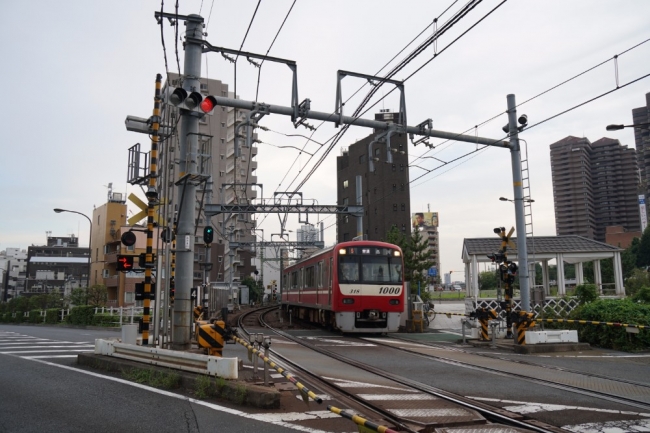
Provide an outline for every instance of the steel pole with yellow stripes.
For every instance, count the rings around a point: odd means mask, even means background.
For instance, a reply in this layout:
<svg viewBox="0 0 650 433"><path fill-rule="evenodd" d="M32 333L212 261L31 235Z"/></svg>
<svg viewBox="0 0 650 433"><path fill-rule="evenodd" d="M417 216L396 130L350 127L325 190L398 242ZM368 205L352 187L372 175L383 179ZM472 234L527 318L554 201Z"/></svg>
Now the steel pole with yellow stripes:
<svg viewBox="0 0 650 433"><path fill-rule="evenodd" d="M148 345L149 335L150 311L150 295L152 291L153 248L153 236L155 205L158 204L158 193L156 189L159 132L160 122L161 91L162 75L157 73L155 87L154 107L152 121L151 151L150 162L149 183L148 188L145 194L148 200L147 213L147 219L145 265L144 298L143 303L143 314L142 345Z"/></svg>

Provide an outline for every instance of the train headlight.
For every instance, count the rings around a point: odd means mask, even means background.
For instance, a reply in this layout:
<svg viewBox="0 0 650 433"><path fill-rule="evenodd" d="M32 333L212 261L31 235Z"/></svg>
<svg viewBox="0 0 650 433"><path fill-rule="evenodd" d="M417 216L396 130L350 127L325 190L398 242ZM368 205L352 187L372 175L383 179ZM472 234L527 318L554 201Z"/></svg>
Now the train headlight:
<svg viewBox="0 0 650 433"><path fill-rule="evenodd" d="M345 255L347 252L345 248L341 248L343 249L339 249L339 255Z"/></svg>
<svg viewBox="0 0 650 433"><path fill-rule="evenodd" d="M352 298L343 298L342 303L345 304L354 304L354 299Z"/></svg>
<svg viewBox="0 0 650 433"><path fill-rule="evenodd" d="M389 299L389 304L392 305L398 305L400 304L400 300L398 299L391 299L390 301Z"/></svg>
<svg viewBox="0 0 650 433"><path fill-rule="evenodd" d="M393 255L397 257L401 256L401 255L400 251L395 250L393 253Z"/></svg>

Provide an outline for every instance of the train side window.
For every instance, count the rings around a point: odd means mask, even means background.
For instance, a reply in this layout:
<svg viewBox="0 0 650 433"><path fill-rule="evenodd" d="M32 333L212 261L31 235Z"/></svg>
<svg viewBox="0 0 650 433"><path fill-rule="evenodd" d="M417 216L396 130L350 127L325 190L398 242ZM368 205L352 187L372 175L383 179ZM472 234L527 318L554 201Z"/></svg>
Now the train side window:
<svg viewBox="0 0 650 433"><path fill-rule="evenodd" d="M313 288L315 285L315 277L314 273L315 269L314 265L309 267L305 268L305 282L304 286L307 288Z"/></svg>
<svg viewBox="0 0 650 433"><path fill-rule="evenodd" d="M329 269L329 277L328 286L331 290L332 287L333 281L333 258L330 258Z"/></svg>
<svg viewBox="0 0 650 433"><path fill-rule="evenodd" d="M298 286L298 273L297 271L293 271L291 274L291 289L296 289Z"/></svg>

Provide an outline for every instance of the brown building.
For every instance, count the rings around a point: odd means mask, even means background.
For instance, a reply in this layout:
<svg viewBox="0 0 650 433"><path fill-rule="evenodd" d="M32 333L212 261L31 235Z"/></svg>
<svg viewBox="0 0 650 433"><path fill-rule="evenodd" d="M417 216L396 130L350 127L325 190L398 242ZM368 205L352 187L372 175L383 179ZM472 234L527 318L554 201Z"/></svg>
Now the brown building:
<svg viewBox="0 0 650 433"><path fill-rule="evenodd" d="M634 238L640 238L643 234L639 231L626 231L624 227L620 226L610 226L606 228L606 243L610 245L616 246L624 249L628 248L631 244Z"/></svg>
<svg viewBox="0 0 650 433"><path fill-rule="evenodd" d="M621 225L628 231L640 231L640 221L637 202L638 173L636 169L636 154L634 150L620 144L618 140L603 138L592 143L588 139L569 136L551 145L551 164L556 224L556 232L557 236L579 235L605 243L606 227Z"/></svg>
<svg viewBox="0 0 650 433"><path fill-rule="evenodd" d="M362 202L364 208L363 225L363 235L370 240L385 241L387 232L394 225L406 235L410 234L411 224L407 134L396 134L391 137L390 144L392 151L392 163L387 162L387 154L386 143L382 142L373 143L371 154L369 154L369 146L377 134L373 134L349 146L337 159L337 205L356 205L356 184L357 176L361 176ZM343 215L338 217L337 232L337 241L341 242L355 238L357 234L357 218ZM399 113L382 113L375 115L375 119L393 123ZM375 172L370 171L368 158L373 158Z"/></svg>

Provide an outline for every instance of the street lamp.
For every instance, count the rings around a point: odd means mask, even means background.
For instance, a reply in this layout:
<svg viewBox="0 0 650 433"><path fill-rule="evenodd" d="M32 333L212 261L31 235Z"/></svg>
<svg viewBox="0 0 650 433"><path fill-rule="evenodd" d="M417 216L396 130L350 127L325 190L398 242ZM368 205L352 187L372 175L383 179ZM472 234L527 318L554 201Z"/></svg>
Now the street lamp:
<svg viewBox="0 0 650 433"><path fill-rule="evenodd" d="M524 202L532 203L536 201L533 199L525 198L520 199ZM500 197L499 200L502 201L508 201L513 203L516 201L504 197Z"/></svg>
<svg viewBox="0 0 650 433"><path fill-rule="evenodd" d="M607 125L606 128L607 131L611 131L620 130L628 127L644 129L649 129L650 123L641 123L639 124L625 125L619 124L615 124Z"/></svg>
<svg viewBox="0 0 650 433"><path fill-rule="evenodd" d="M86 215L82 213L76 211L68 210L57 208L53 209L55 213L61 213L65 212L77 214L85 217L89 222L90 227L89 236L89 249L88 266L88 270L87 287L90 288L91 265L92 249L91 250L92 227L92 220Z"/></svg>

